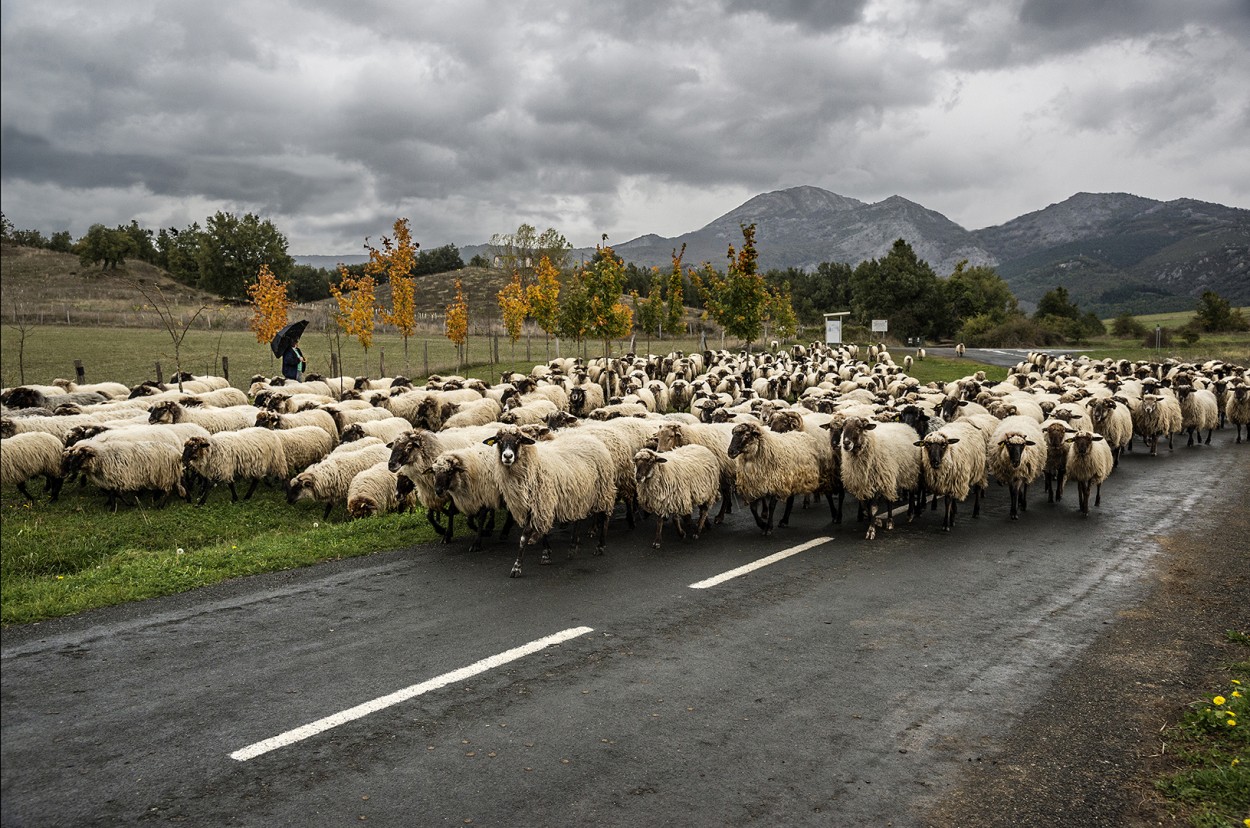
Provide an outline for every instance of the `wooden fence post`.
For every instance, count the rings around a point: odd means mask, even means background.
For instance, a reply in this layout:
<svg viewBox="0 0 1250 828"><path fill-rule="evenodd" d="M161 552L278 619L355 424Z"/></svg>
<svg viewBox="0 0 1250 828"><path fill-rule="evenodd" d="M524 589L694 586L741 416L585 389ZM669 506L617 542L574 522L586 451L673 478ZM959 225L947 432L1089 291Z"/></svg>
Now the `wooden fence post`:
<svg viewBox="0 0 1250 828"><path fill-rule="evenodd" d="M161 369L161 364L158 360L155 364L156 380L158 384L164 384L162 368Z"/></svg>
<svg viewBox="0 0 1250 828"><path fill-rule="evenodd" d="M229 361L228 356L221 356L222 375L228 382L230 377L229 372Z"/></svg>
<svg viewBox="0 0 1250 828"><path fill-rule="evenodd" d="M74 359L74 364L77 383L81 384L85 382L85 370L81 359Z"/></svg>
<svg viewBox="0 0 1250 828"><path fill-rule="evenodd" d="M341 374L339 369L338 358L337 354L331 353L330 357L331 363L331 372L334 377L339 377Z"/></svg>
<svg viewBox="0 0 1250 828"><path fill-rule="evenodd" d="M385 352L383 348L379 347L379 378L385 377L386 375L384 367Z"/></svg>

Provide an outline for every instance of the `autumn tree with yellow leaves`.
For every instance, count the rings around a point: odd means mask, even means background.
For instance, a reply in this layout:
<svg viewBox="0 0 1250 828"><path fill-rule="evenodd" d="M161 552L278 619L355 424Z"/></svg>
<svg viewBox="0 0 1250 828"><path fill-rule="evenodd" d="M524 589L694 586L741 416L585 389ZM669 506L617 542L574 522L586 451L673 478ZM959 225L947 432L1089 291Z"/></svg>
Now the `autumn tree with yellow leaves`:
<svg viewBox="0 0 1250 828"><path fill-rule="evenodd" d="M551 336L559 331L561 318L559 270L549 257L543 255L534 270L535 282L526 287L526 298L530 316L545 333L547 337L548 358Z"/></svg>
<svg viewBox="0 0 1250 828"><path fill-rule="evenodd" d="M268 345L282 328L287 324L289 308L292 304L287 294L287 285L274 275L267 264L262 264L255 282L248 285L246 289L253 308L253 315L248 327L254 331L258 342Z"/></svg>
<svg viewBox="0 0 1250 828"><path fill-rule="evenodd" d="M515 357L515 345L521 334L524 321L529 312L529 306L526 289L522 284L520 273L514 271L511 279L508 284L498 292L497 296L505 329L512 344L513 353Z"/></svg>
<svg viewBox="0 0 1250 828"><path fill-rule="evenodd" d="M606 234L602 237L605 244L596 248L596 253L589 267L584 271L584 283L589 297L589 322L587 334L603 341L603 357L611 356L611 340L627 336L632 328L633 312L621 300L625 279L623 262L606 243Z"/></svg>
<svg viewBox="0 0 1250 828"><path fill-rule="evenodd" d="M461 279L455 279L456 297L452 304L447 306L445 320L445 331L447 338L457 345L458 373L464 360L468 333L468 305L462 289Z"/></svg>
<svg viewBox="0 0 1250 828"><path fill-rule="evenodd" d="M741 225L743 240L742 249L736 252L731 244L728 249L728 271L723 276L707 263L701 271L690 270L690 275L704 301L707 315L723 327L726 333L743 341L749 351L751 343L759 337L769 309L770 295L764 280L757 267L758 257L754 244L755 224Z"/></svg>
<svg viewBox="0 0 1250 828"><path fill-rule="evenodd" d="M409 373L409 339L416 331L415 281L411 274L416 262L419 244L412 242L408 218L398 218L393 225L394 238L383 236L380 250L369 245L367 238L365 246L369 254L369 260L365 265L366 274L389 281L391 300L390 308L379 308L383 323L394 325L403 339L405 373Z"/></svg>
<svg viewBox="0 0 1250 828"><path fill-rule="evenodd" d="M365 366L364 375L368 373L368 351L371 346L377 317L376 298L376 282L371 275L354 276L341 264L339 268L340 276L339 284L330 284L330 291L337 303L338 309L336 321L345 334L356 338L365 351Z"/></svg>

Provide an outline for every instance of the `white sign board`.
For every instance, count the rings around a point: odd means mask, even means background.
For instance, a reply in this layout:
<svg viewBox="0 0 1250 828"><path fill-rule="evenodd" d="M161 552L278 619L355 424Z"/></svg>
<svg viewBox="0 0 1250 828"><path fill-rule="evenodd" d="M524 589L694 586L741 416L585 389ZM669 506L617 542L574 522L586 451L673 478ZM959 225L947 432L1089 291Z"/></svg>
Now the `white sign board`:
<svg viewBox="0 0 1250 828"><path fill-rule="evenodd" d="M888 331L888 320L882 319L873 319L871 322L871 331L875 333L884 333Z"/></svg>
<svg viewBox="0 0 1250 828"><path fill-rule="evenodd" d="M842 344L842 321L839 319L826 319L826 344Z"/></svg>

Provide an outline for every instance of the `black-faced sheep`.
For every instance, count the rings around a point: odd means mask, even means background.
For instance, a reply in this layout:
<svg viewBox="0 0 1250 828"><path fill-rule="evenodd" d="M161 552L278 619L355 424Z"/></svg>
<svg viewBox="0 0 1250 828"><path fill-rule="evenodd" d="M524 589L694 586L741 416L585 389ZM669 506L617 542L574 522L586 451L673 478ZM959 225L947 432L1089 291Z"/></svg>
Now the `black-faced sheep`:
<svg viewBox="0 0 1250 828"><path fill-rule="evenodd" d="M1180 384L1174 389L1182 414L1181 429L1188 434L1187 446L1193 447L1195 440L1195 432L1201 441L1201 430L1206 429L1207 433L1205 444L1210 444L1213 429L1219 425L1219 406L1214 392L1206 389L1197 389L1191 384Z"/></svg>
<svg viewBox="0 0 1250 828"><path fill-rule="evenodd" d="M385 443L390 443L403 434L413 429L406 419L395 417L389 417L379 420L357 422L347 426L341 434L341 441L345 443L354 441L367 437L377 437Z"/></svg>
<svg viewBox="0 0 1250 828"><path fill-rule="evenodd" d="M1133 423L1129 407L1124 400L1113 397L1097 397L1090 400L1087 406L1094 431L1104 437L1112 452L1114 461L1117 465L1121 452L1131 443L1133 432Z"/></svg>
<svg viewBox="0 0 1250 828"><path fill-rule="evenodd" d="M349 482L346 497L346 506L349 517L355 519L377 516L397 511L401 508L402 503L398 489L398 475L388 470L388 460L383 460L357 473Z"/></svg>
<svg viewBox="0 0 1250 828"><path fill-rule="evenodd" d="M672 519L679 535L696 539L705 527L710 503L719 496L721 476L720 464L716 456L706 447L693 444L675 448L663 453L644 448L639 450L633 458L639 505L656 517L656 532L652 544L653 548L660 548L665 518ZM688 534L684 524L689 517L693 521ZM693 519L695 509L698 513L697 520Z"/></svg>
<svg viewBox="0 0 1250 828"><path fill-rule="evenodd" d="M541 562L550 562L549 534L556 523L574 524L573 553L579 547L576 522L593 517L597 527L597 555L604 552L607 521L616 499L615 475L608 449L596 437L572 432L552 441L537 441L515 426L504 426L485 442L495 447L498 455L500 483L509 512L522 528L518 556L511 571L511 577L519 577L525 546L541 538L543 546Z"/></svg>
<svg viewBox="0 0 1250 828"><path fill-rule="evenodd" d="M477 532L469 548L470 553L480 550L483 539L493 531L496 511L506 508L498 476L496 451L492 446L480 444L444 452L437 457L430 470L435 492L440 496L450 497L457 510L466 515L466 519ZM505 524L500 534L500 541L505 539L513 523L511 512L506 514Z"/></svg>
<svg viewBox="0 0 1250 828"><path fill-rule="evenodd" d="M405 433L393 440L389 457L390 469L409 479L414 486L418 501L426 511L427 519L441 536L444 543L450 543L454 534L454 518L456 511L450 499L435 492L432 475L428 473L440 453L480 443L497 432L494 427L468 427L435 432L419 428ZM445 526L440 520L446 517Z"/></svg>
<svg viewBox="0 0 1250 828"><path fill-rule="evenodd" d="M119 500L134 494L137 506L139 495L148 491L157 493L153 500L162 507L170 494L176 492L181 498L187 495L183 482L183 466L179 450L166 443L144 441L95 444L87 441L66 449L63 455L63 467L67 477L80 473L84 474L89 482L107 494L109 507L116 512Z"/></svg>
<svg viewBox="0 0 1250 828"><path fill-rule="evenodd" d="M733 424L689 423L672 421L661 424L655 432L657 451L666 452L678 447L689 445L701 445L709 449L717 459L720 470L720 508L714 519L714 524L721 524L724 515L732 513L737 470L737 461L728 455L728 449L733 437Z"/></svg>
<svg viewBox="0 0 1250 828"><path fill-rule="evenodd" d="M1250 425L1250 384L1241 382L1235 385L1230 385L1229 392L1224 411L1228 422L1233 423L1237 430L1236 444L1242 444L1242 425ZM1250 428L1247 428L1248 436L1250 436Z"/></svg>
<svg viewBox="0 0 1250 828"><path fill-rule="evenodd" d="M210 489L224 482L230 490L232 501L239 500L235 484L238 480L248 480L252 482L244 498L249 500L262 479L283 480L288 472L288 465L282 442L275 431L256 427L249 427L238 431L226 431L210 434L208 438L194 437L185 442L182 454L182 460L187 470L196 474L201 482L200 505L204 505Z"/></svg>
<svg viewBox="0 0 1250 828"><path fill-rule="evenodd" d="M893 528L892 510L895 504L905 497L909 499L918 488L921 480L920 454L915 450L916 431L908 425L890 422L881 423L861 417L850 417L843 424L841 439L841 470L843 486L867 508L869 525L865 536L869 541L875 538L879 522L888 530ZM884 506L884 519L878 517Z"/></svg>
<svg viewBox="0 0 1250 828"><path fill-rule="evenodd" d="M759 528L767 535L772 531L775 507L779 498L786 498L786 507L777 527L787 526L795 495L813 494L821 487L820 470L814 438L804 431L777 433L757 422L735 424L727 454L736 461L736 484L739 494L749 503L752 514Z"/></svg>
<svg viewBox="0 0 1250 828"><path fill-rule="evenodd" d="M1017 520L1020 512L1027 510L1027 486L1043 474L1046 463L1046 450L1040 425L1031 416L1019 415L1006 418L1001 422L991 437L987 458L987 466L991 474L1001 483L1009 488L1011 498L1010 519Z"/></svg>
<svg viewBox="0 0 1250 828"><path fill-rule="evenodd" d="M190 422L201 426L212 434L229 431L237 431L254 426L260 409L248 405L219 408L191 406L170 399L156 405L149 411L149 423L154 424L172 424Z"/></svg>
<svg viewBox="0 0 1250 828"><path fill-rule="evenodd" d="M1048 502L1053 503L1062 499L1069 451L1068 435L1077 431L1062 420L1048 419L1041 426L1046 454L1044 477Z"/></svg>
<svg viewBox="0 0 1250 828"><path fill-rule="evenodd" d="M986 465L987 434L970 422L956 421L928 434L914 445L922 449L922 471L926 487L931 492L944 498L943 531L952 531L958 503L965 501L971 492L974 498L973 517L978 517L981 498L988 484Z"/></svg>
<svg viewBox="0 0 1250 828"><path fill-rule="evenodd" d="M339 440L339 431L334 419L329 412L319 408L314 408L297 412L285 413L264 410L258 411L255 422L255 426L273 429L291 429L304 426L315 426L323 429L336 445Z"/></svg>
<svg viewBox="0 0 1250 828"><path fill-rule="evenodd" d="M379 442L360 447L366 440L340 447L290 480L287 487L287 500L291 505L308 497L326 505L322 519L328 518L335 504L346 500L351 482L357 474L380 463L389 461L392 449Z"/></svg>
<svg viewBox="0 0 1250 828"><path fill-rule="evenodd" d="M1141 396L1141 404L1135 413L1134 420L1135 428L1149 447L1151 456L1157 456L1158 439L1166 434L1171 450L1173 435L1182 429L1182 414L1179 403L1174 396L1148 393Z"/></svg>
<svg viewBox="0 0 1250 828"><path fill-rule="evenodd" d="M1068 477L1077 483L1079 496L1079 509L1083 515L1089 515L1089 498L1091 487L1096 488L1095 506L1100 505L1101 484L1110 476L1114 467L1114 459L1110 448L1102 435L1089 431L1082 430L1067 438L1072 447L1071 455L1068 461Z"/></svg>

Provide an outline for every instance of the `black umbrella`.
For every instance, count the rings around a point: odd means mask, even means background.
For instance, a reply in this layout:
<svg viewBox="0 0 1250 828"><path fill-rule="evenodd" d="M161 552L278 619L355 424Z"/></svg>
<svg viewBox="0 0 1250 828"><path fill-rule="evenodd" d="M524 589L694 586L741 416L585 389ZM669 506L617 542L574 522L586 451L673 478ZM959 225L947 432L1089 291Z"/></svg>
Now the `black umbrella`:
<svg viewBox="0 0 1250 828"><path fill-rule="evenodd" d="M275 356L280 357L292 343L298 340L301 336L308 324L308 320L300 320L289 324L280 330L271 341L271 350Z"/></svg>

